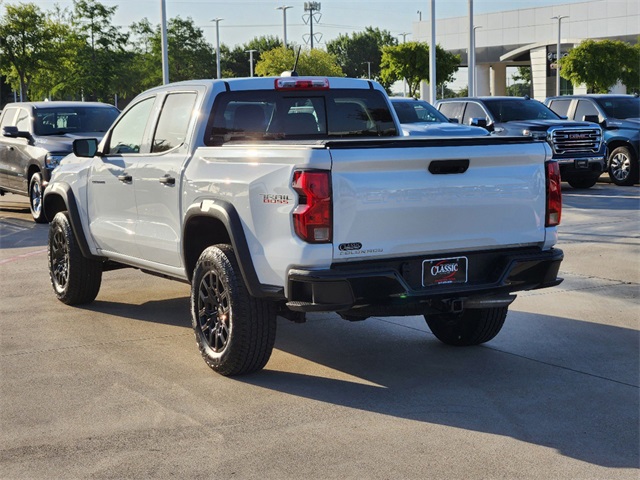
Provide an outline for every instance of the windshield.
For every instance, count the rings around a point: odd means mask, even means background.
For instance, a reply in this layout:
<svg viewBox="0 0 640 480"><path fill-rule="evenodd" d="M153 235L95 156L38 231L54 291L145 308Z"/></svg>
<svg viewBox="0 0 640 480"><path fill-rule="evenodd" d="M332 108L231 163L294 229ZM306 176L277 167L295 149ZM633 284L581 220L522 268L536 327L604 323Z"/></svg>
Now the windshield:
<svg viewBox="0 0 640 480"><path fill-rule="evenodd" d="M59 135L71 133L106 132L120 112L114 107L105 105L104 107L98 106L77 106L67 107L39 108L34 111L35 115L34 133L41 136L52 135Z"/></svg>
<svg viewBox="0 0 640 480"><path fill-rule="evenodd" d="M483 101L497 123L501 123L513 121L536 120L557 120L561 118L547 107L541 103L535 100L517 99L488 99Z"/></svg>
<svg viewBox="0 0 640 480"><path fill-rule="evenodd" d="M426 101L417 100L413 101L396 101L392 100L392 105L399 119L400 123L404 124L419 123L448 123L448 119L441 113Z"/></svg>
<svg viewBox="0 0 640 480"><path fill-rule="evenodd" d="M636 97L613 97L609 98L595 98L596 102L601 106L608 118L624 119L631 118L640 118L640 98Z"/></svg>
<svg viewBox="0 0 640 480"><path fill-rule="evenodd" d="M205 140L206 145L221 145L227 142L239 140L275 140L286 139L301 140L352 137L367 137L394 136L398 134L389 109L382 93L374 90L341 89L334 90L294 92L290 91L248 91L228 92L217 95L208 124Z"/></svg>

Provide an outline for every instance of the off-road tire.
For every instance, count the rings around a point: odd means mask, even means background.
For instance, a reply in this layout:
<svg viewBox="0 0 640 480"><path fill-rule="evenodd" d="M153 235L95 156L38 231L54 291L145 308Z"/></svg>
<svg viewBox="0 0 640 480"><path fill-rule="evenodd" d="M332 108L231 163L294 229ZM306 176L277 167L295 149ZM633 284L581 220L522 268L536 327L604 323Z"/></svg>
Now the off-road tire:
<svg viewBox="0 0 640 480"><path fill-rule="evenodd" d="M611 152L608 164L608 173L612 182L619 186L629 186L633 185L639 181L640 166L637 159L630 148L622 146L615 149Z"/></svg>
<svg viewBox="0 0 640 480"><path fill-rule="evenodd" d="M29 180L28 192L30 211L35 222L38 223L48 223L44 211L42 199L43 191L42 178L40 173L34 173Z"/></svg>
<svg viewBox="0 0 640 480"><path fill-rule="evenodd" d="M205 362L215 371L224 376L232 376L250 373L262 369L270 358L275 339L276 329L276 314L275 305L271 302L253 297L249 294L245 285L232 246L225 244L220 244L206 248L201 254L194 270L191 291L191 305L192 323L197 344Z"/></svg>
<svg viewBox="0 0 640 480"><path fill-rule="evenodd" d="M441 341L446 344L456 346L467 346L478 345L490 341L500 332L506 318L508 307L493 307L481 309L466 309L459 313L452 313L432 315L425 315L425 319L433 334Z"/></svg>
<svg viewBox="0 0 640 480"><path fill-rule="evenodd" d="M50 280L57 298L64 303L70 305L89 303L95 299L100 289L102 274L102 262L91 259L85 258L81 252L71 226L67 212L58 212L50 224L47 249Z"/></svg>

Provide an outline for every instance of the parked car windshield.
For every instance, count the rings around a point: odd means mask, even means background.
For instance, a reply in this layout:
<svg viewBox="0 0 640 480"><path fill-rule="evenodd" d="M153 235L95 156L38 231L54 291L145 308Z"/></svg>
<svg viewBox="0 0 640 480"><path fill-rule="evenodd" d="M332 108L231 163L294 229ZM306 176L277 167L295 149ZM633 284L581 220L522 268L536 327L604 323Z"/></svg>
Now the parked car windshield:
<svg viewBox="0 0 640 480"><path fill-rule="evenodd" d="M434 107L425 101L419 100L412 101L402 100L393 100L392 98L391 103L399 119L400 123L405 124L430 122L428 123L449 123L448 119Z"/></svg>
<svg viewBox="0 0 640 480"><path fill-rule="evenodd" d="M636 118L640 118L640 98L636 97L610 97L606 98L595 98L596 101L606 113L607 117L619 119Z"/></svg>
<svg viewBox="0 0 640 480"><path fill-rule="evenodd" d="M558 115L541 103L535 100L517 99L487 99L483 102L489 110L496 122L501 123L513 121L536 120L557 120L561 118Z"/></svg>
<svg viewBox="0 0 640 480"><path fill-rule="evenodd" d="M119 114L119 110L114 107L108 106L74 106L70 107L52 107L38 108L34 111L35 115L34 122L34 133L41 136L52 135L59 135L71 133L106 132Z"/></svg>

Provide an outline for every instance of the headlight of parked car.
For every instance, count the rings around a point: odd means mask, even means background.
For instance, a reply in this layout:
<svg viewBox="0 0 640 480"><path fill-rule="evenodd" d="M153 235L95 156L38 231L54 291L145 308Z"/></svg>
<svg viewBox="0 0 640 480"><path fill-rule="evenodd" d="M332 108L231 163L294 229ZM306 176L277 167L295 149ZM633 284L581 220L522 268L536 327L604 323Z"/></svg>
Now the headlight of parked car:
<svg viewBox="0 0 640 480"><path fill-rule="evenodd" d="M52 169L58 166L60 162L66 155L67 154L60 154L50 153L46 155L45 160L45 166Z"/></svg>
<svg viewBox="0 0 640 480"><path fill-rule="evenodd" d="M524 129L521 133L525 136L530 136L538 140L545 140L547 135L548 134L544 131L533 131L528 129Z"/></svg>

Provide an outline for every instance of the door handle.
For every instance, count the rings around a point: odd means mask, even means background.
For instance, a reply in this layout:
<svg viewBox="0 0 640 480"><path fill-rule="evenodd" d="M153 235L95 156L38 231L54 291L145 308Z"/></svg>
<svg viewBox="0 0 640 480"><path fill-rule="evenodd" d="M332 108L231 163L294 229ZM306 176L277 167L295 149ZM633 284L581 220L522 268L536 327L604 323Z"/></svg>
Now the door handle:
<svg viewBox="0 0 640 480"><path fill-rule="evenodd" d="M167 174L159 179L159 182L166 185L175 185L175 178L170 176Z"/></svg>
<svg viewBox="0 0 640 480"><path fill-rule="evenodd" d="M117 179L124 183L131 183L132 181L132 176L127 174L121 174L123 175L118 175Z"/></svg>

